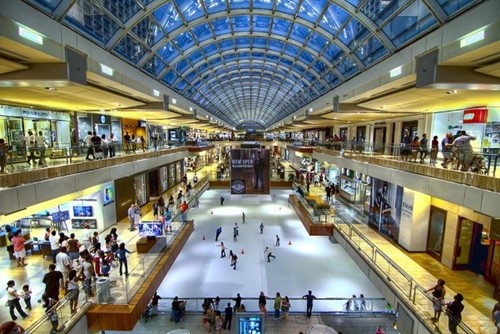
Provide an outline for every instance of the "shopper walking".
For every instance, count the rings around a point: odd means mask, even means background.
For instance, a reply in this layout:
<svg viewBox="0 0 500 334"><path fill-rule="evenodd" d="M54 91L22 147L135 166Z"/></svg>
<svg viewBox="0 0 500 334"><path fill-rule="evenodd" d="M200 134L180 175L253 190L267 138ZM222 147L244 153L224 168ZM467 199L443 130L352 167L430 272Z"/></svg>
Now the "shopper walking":
<svg viewBox="0 0 500 334"><path fill-rule="evenodd" d="M18 319L17 318L14 312L15 308L19 314L24 318L28 317L28 314L23 311L21 307L20 302L21 294L19 294L15 288L15 283L12 279L7 282L7 303L9 307L9 311L13 322L14 321Z"/></svg>
<svg viewBox="0 0 500 334"><path fill-rule="evenodd" d="M318 298L315 298L317 297L313 295L311 290L309 290L307 295L305 295L301 298L307 300L306 309L306 317L311 317L313 306L313 300Z"/></svg>
<svg viewBox="0 0 500 334"><path fill-rule="evenodd" d="M130 224L129 230L132 231L136 230L135 229L135 204L131 204L131 205L128 210L128 212L127 212Z"/></svg>
<svg viewBox="0 0 500 334"><path fill-rule="evenodd" d="M122 270L124 265L125 269L125 276L129 276L128 270L128 266L126 254L128 253L132 253L127 249L125 247L125 243L122 242L119 246L119 248L116 253L116 255L118 258L120 264L119 271L121 277L123 273L123 271Z"/></svg>
<svg viewBox="0 0 500 334"><path fill-rule="evenodd" d="M463 295L459 293L460 294L458 294L454 296L454 300L447 305L447 314L449 319L448 323L448 327L451 334L456 334L458 333L457 328L459 324L461 321L461 314L464 309L464 304L463 306L462 302L464 298Z"/></svg>
<svg viewBox="0 0 500 334"><path fill-rule="evenodd" d="M45 300L45 305L48 306L48 299L51 299L57 301L59 300L59 296L60 282L63 278L62 272L56 270L56 264L49 264L49 271L44 276L42 281L45 285L45 291L44 295L46 296L47 300Z"/></svg>

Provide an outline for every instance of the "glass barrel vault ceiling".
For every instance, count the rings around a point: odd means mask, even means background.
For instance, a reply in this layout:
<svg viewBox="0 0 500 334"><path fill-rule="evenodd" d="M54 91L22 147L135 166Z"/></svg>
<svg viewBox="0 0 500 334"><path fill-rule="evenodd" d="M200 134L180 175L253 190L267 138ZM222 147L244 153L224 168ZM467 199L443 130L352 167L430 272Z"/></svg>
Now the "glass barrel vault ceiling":
<svg viewBox="0 0 500 334"><path fill-rule="evenodd" d="M474 5L482 0L71 0L24 0L141 70L160 81L181 95L237 128L251 127L264 128L277 122L393 53L404 46Z"/></svg>

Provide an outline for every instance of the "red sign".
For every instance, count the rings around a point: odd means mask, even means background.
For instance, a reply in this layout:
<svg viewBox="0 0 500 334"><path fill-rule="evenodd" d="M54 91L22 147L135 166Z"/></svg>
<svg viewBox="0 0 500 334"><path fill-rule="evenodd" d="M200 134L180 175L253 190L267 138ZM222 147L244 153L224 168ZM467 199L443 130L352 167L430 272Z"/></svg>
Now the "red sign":
<svg viewBox="0 0 500 334"><path fill-rule="evenodd" d="M488 110L486 107L475 107L473 108L468 108L464 110L463 117L463 123L485 123L487 122Z"/></svg>

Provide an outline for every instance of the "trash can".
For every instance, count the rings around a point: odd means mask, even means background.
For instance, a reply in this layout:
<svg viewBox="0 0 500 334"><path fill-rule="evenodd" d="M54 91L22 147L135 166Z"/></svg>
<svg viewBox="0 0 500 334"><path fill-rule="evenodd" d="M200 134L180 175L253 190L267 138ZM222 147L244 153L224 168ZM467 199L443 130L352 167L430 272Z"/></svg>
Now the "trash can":
<svg viewBox="0 0 500 334"><path fill-rule="evenodd" d="M96 282L96 291L97 303L107 303L111 299L110 286L109 279L107 278L98 278Z"/></svg>

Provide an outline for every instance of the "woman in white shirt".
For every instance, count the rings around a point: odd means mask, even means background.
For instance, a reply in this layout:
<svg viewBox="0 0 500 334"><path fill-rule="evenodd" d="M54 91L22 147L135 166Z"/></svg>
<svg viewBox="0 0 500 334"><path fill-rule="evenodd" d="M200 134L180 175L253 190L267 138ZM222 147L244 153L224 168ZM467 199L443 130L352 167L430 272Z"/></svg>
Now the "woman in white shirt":
<svg viewBox="0 0 500 334"><path fill-rule="evenodd" d="M20 315L24 318L28 317L28 314L23 311L20 304L20 300L21 296L14 287L16 283L12 280L11 280L7 282L7 289L6 287L7 292L8 304L10 313L12 320L13 321L17 320L17 318L14 312L14 308L17 310Z"/></svg>

